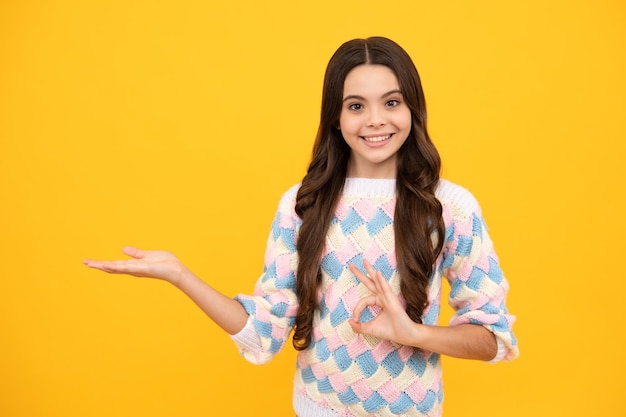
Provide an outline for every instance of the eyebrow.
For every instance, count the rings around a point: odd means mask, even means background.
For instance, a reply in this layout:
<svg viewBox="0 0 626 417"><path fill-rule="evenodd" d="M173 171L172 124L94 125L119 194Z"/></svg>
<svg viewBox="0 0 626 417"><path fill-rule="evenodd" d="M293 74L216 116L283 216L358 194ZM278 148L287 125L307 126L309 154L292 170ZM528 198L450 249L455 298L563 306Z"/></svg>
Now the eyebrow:
<svg viewBox="0 0 626 417"><path fill-rule="evenodd" d="M345 97L344 96L343 102L353 99L362 100L364 101L365 99L364 97L357 95L349 95ZM389 96L394 94L398 94L398 93L402 95L402 92L398 89L394 90L392 90L382 95L381 98L385 98Z"/></svg>

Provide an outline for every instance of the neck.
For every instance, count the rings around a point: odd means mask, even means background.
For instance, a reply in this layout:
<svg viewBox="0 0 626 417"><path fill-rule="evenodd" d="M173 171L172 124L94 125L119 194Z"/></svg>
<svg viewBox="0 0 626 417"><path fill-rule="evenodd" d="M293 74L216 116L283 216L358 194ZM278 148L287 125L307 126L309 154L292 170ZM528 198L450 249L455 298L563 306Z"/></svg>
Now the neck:
<svg viewBox="0 0 626 417"><path fill-rule="evenodd" d="M394 160L394 163L366 164L359 164L355 163L354 159L350 158L348 162L347 173L347 177L358 178L381 179L396 179L397 173L397 167Z"/></svg>

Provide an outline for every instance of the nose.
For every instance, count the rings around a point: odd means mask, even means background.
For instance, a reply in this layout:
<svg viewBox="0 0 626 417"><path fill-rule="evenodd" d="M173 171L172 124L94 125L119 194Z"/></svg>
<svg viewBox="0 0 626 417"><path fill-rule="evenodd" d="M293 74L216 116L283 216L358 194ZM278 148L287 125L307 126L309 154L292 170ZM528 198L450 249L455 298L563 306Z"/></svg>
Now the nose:
<svg viewBox="0 0 626 417"><path fill-rule="evenodd" d="M371 109L369 114L369 118L367 124L368 127L381 127L385 125L386 123L382 111L377 109Z"/></svg>

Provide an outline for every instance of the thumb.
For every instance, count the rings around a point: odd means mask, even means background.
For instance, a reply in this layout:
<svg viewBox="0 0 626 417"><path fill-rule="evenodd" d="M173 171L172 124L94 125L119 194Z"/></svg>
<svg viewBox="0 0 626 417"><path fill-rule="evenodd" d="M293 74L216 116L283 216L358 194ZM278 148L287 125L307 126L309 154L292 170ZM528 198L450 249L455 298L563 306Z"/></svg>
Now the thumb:
<svg viewBox="0 0 626 417"><path fill-rule="evenodd" d="M125 254L136 259L139 259L144 257L145 255L144 251L132 246L125 246L122 251Z"/></svg>
<svg viewBox="0 0 626 417"><path fill-rule="evenodd" d="M372 335L373 329L371 322L366 322L364 323L350 318L349 323L354 333L361 334Z"/></svg>
<svg viewBox="0 0 626 417"><path fill-rule="evenodd" d="M349 319L349 323L353 331L353 332L358 334L362 332L361 327L362 329L362 323L359 322L353 319Z"/></svg>

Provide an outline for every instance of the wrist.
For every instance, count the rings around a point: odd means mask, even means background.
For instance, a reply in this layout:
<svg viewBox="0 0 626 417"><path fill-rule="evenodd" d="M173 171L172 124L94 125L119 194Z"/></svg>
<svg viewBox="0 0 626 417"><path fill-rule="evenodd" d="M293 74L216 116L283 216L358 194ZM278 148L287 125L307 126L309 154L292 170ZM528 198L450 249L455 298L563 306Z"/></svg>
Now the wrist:
<svg viewBox="0 0 626 417"><path fill-rule="evenodd" d="M179 289L182 289L187 286L191 279L195 278L194 277L190 270L187 269L182 263L178 263L178 265L174 268L173 272L168 281L173 285Z"/></svg>
<svg viewBox="0 0 626 417"><path fill-rule="evenodd" d="M419 348L423 347L425 341L428 340L428 336L431 326L413 322L413 326L411 326L411 330L408 336L409 340L408 345Z"/></svg>

